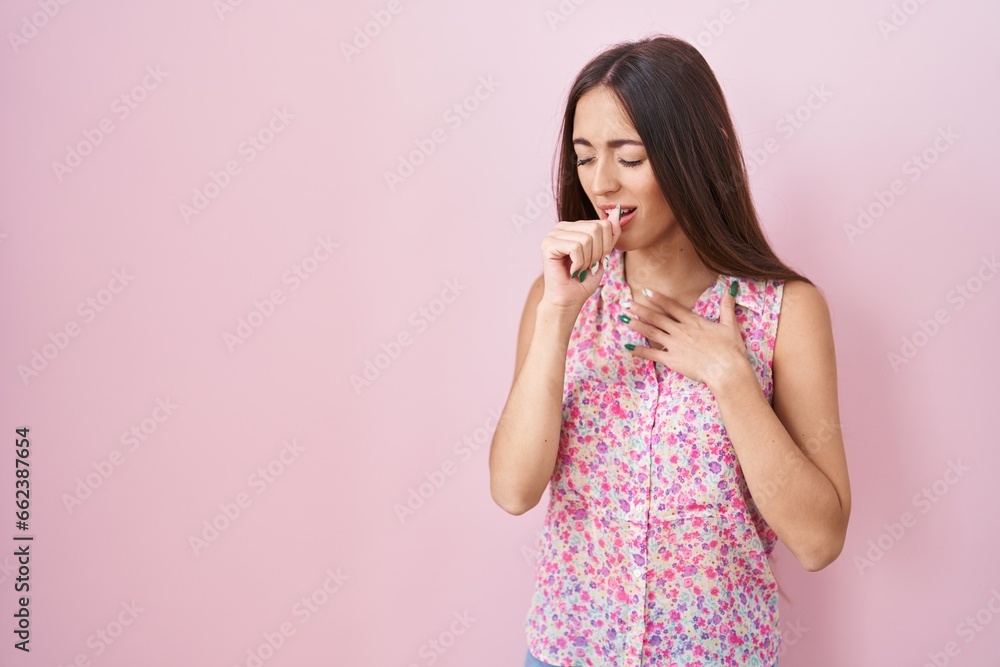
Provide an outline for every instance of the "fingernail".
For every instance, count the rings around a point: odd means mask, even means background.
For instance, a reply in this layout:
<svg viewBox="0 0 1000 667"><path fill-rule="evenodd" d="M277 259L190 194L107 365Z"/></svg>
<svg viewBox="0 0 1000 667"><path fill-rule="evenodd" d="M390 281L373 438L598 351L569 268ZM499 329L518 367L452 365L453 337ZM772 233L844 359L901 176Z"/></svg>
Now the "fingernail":
<svg viewBox="0 0 1000 667"><path fill-rule="evenodd" d="M729 291L731 296L735 297L737 293L738 289L738 281L734 279L730 285L730 287Z"/></svg>
<svg viewBox="0 0 1000 667"><path fill-rule="evenodd" d="M629 323L631 322L631 318L629 316L622 314L623 315L619 315L619 318L622 322Z"/></svg>
<svg viewBox="0 0 1000 667"><path fill-rule="evenodd" d="M602 262L603 260L603 266L606 271L609 267L609 258L608 256L604 256Z"/></svg>
<svg viewBox="0 0 1000 667"><path fill-rule="evenodd" d="M622 208L620 204L619 203L616 207L616 209L617 215L616 220L620 223L622 216Z"/></svg>
<svg viewBox="0 0 1000 667"><path fill-rule="evenodd" d="M597 268L598 268L598 263L596 260L590 267L590 271L591 273L595 273Z"/></svg>
<svg viewBox="0 0 1000 667"><path fill-rule="evenodd" d="M624 343L624 347L630 351L635 349L635 345L630 343L626 343L625 345Z"/></svg>
<svg viewBox="0 0 1000 667"><path fill-rule="evenodd" d="M571 277L575 279L579 273L579 270L578 270L572 274L571 273Z"/></svg>
<svg viewBox="0 0 1000 667"><path fill-rule="evenodd" d="M622 307L627 310L631 308L632 304L630 303L621 303Z"/></svg>
<svg viewBox="0 0 1000 667"><path fill-rule="evenodd" d="M653 295L652 291L647 288L642 288L642 293L647 297L652 299Z"/></svg>
<svg viewBox="0 0 1000 667"><path fill-rule="evenodd" d="M579 281L582 283L585 279L588 272L586 268L580 273L579 277Z"/></svg>

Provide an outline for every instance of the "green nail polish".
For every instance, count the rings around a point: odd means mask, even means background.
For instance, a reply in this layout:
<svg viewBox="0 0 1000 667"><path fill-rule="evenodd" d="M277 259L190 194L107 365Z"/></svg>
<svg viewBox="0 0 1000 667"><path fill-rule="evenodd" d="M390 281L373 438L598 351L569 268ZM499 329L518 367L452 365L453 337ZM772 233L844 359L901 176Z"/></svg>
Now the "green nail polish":
<svg viewBox="0 0 1000 667"><path fill-rule="evenodd" d="M624 343L624 347L631 351L635 349L635 345L630 343L626 343L625 345Z"/></svg>
<svg viewBox="0 0 1000 667"><path fill-rule="evenodd" d="M579 280L582 283L585 279L588 272L586 268L580 273Z"/></svg>
<svg viewBox="0 0 1000 667"><path fill-rule="evenodd" d="M576 279L579 273L579 270L578 270L572 274L571 275L572 278Z"/></svg>
<svg viewBox="0 0 1000 667"><path fill-rule="evenodd" d="M631 322L631 318L629 316L622 314L623 315L619 315L619 318L622 322L629 323Z"/></svg>
<svg viewBox="0 0 1000 667"><path fill-rule="evenodd" d="M733 280L730 286L730 287L729 291L731 296L735 297L737 293L738 289L738 282L735 280Z"/></svg>

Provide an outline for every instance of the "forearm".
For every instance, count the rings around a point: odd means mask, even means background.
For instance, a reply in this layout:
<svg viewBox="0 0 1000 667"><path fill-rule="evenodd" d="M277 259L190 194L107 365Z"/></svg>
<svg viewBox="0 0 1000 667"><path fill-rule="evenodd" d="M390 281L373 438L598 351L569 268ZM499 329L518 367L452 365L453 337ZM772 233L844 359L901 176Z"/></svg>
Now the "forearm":
<svg viewBox="0 0 1000 667"><path fill-rule="evenodd" d="M499 505L511 514L522 514L537 505L555 468L562 421L562 400L568 342L576 319L576 313L549 308L544 302L537 306L534 329L529 347L498 422L492 441L489 460L492 496Z"/></svg>
<svg viewBox="0 0 1000 667"><path fill-rule="evenodd" d="M762 517L807 570L813 571L823 568L836 557L842 549L844 514L836 488L821 470L814 465L793 439L775 413L763 393L753 369L747 364L745 368L728 376L725 380L712 387L727 434L734 447L749 490Z"/></svg>

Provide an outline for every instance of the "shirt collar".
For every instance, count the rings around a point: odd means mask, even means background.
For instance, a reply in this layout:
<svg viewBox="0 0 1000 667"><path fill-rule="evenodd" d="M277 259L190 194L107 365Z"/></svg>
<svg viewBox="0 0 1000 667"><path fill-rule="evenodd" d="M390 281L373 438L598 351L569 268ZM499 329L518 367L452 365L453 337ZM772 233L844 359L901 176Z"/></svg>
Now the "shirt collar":
<svg viewBox="0 0 1000 667"><path fill-rule="evenodd" d="M720 274L716 282L712 287L706 298L703 316L718 322L719 308L724 291L729 289L730 283L735 279L738 283L738 290L735 303L760 315L764 311L766 292L766 281L738 277L725 274ZM609 256L609 266L603 287L605 294L615 300L620 300L627 289L624 279L624 252L616 248Z"/></svg>
<svg viewBox="0 0 1000 667"><path fill-rule="evenodd" d="M717 321L722 296L729 288L730 283L735 279L738 283L738 291L735 298L736 304L750 310L758 314L762 314L764 310L765 288L763 281L756 279L749 279L723 274L723 278L716 287L717 298L710 298L706 310L706 316Z"/></svg>

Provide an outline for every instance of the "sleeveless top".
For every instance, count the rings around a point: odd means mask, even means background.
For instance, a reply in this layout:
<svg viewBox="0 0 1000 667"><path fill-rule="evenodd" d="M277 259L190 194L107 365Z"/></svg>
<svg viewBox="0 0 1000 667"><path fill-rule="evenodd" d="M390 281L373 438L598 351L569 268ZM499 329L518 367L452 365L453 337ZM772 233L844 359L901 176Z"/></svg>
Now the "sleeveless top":
<svg viewBox="0 0 1000 667"><path fill-rule="evenodd" d="M559 666L632 667L680 665L694 667L772 667L780 644L777 584L767 560L778 538L761 517L748 490L736 453L723 425L717 401L707 386L663 365L631 354L622 344L648 345L645 337L618 319L633 298L624 278L624 252L614 248L601 285L584 304L572 331L566 358L561 436L545 520L538 542L534 592L524 624L529 651L540 660ZM751 364L768 401L773 402L772 357L784 280L749 280L721 274L695 303L691 311L717 323L723 292L734 278L739 282L735 312Z"/></svg>

